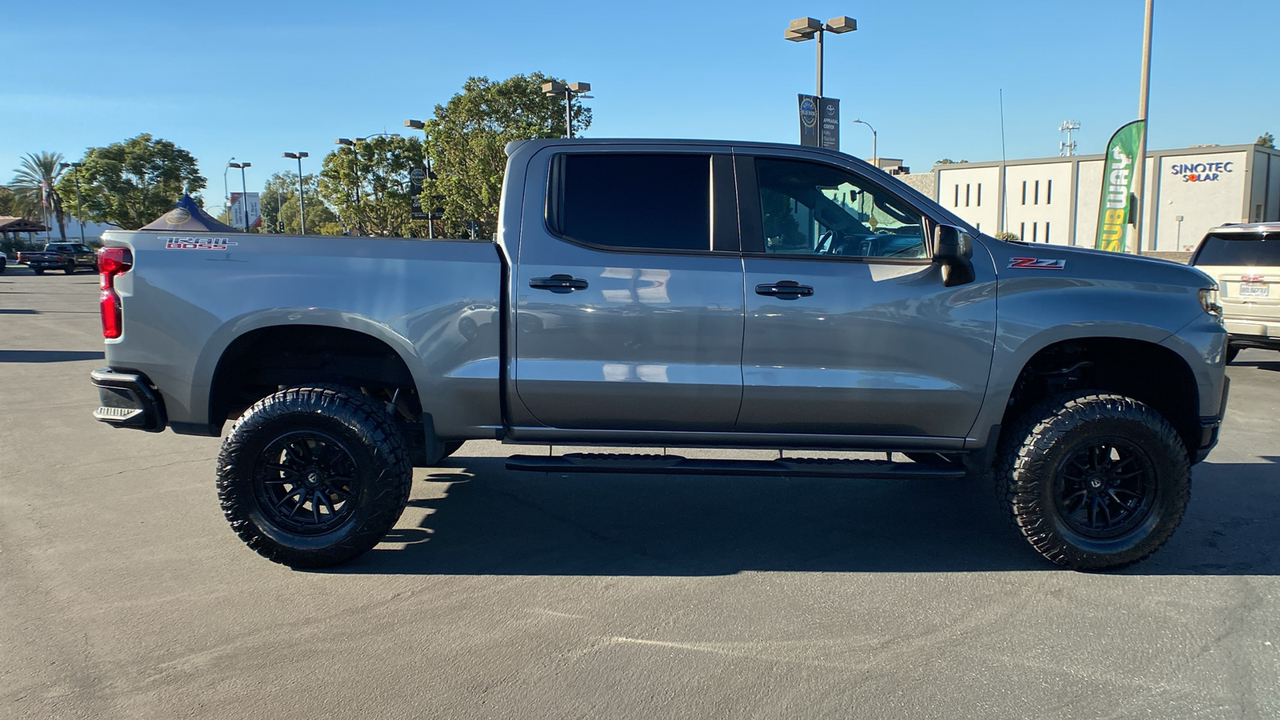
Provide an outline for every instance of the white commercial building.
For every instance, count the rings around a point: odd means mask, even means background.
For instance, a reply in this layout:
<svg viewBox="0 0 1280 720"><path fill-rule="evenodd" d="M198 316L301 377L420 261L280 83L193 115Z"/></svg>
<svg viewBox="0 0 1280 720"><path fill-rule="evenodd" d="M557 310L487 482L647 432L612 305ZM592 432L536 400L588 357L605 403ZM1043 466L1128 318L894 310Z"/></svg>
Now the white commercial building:
<svg viewBox="0 0 1280 720"><path fill-rule="evenodd" d="M987 233L1012 232L1025 241L1094 247L1098 219L1103 166L1102 154L1025 160L936 165L933 171L934 200ZM1145 182L1147 202L1142 231L1142 252L1184 252L1192 249L1208 229L1229 222L1280 221L1280 151L1255 145L1203 146L1174 150L1148 151Z"/></svg>

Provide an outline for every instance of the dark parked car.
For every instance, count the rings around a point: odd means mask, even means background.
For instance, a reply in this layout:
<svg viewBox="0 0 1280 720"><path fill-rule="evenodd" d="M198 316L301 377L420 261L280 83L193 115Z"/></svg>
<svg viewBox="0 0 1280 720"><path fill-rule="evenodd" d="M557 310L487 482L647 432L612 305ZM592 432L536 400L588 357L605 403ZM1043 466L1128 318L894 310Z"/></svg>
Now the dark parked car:
<svg viewBox="0 0 1280 720"><path fill-rule="evenodd" d="M48 243L42 252L19 254L19 260L26 263L37 276L50 269L61 269L68 274L72 274L78 269L90 268L97 271L97 255L93 249L79 243Z"/></svg>

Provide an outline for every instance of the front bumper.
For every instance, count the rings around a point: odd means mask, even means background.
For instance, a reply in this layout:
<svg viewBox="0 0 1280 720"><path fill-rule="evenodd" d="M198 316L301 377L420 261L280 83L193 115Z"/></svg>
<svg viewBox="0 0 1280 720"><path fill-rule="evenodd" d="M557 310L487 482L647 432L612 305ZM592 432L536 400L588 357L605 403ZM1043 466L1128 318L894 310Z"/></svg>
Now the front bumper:
<svg viewBox="0 0 1280 720"><path fill-rule="evenodd" d="M100 406L93 413L94 418L113 426L140 429L150 432L161 432L168 422L162 398L148 379L140 373L119 372L109 368L100 368L91 373L92 384L99 390Z"/></svg>
<svg viewBox="0 0 1280 720"><path fill-rule="evenodd" d="M1201 418L1201 429L1200 447L1194 455L1192 464L1196 464L1205 460L1210 452L1218 444L1221 424L1224 418L1228 400L1230 385L1230 377L1223 377L1223 391L1220 406L1216 416Z"/></svg>

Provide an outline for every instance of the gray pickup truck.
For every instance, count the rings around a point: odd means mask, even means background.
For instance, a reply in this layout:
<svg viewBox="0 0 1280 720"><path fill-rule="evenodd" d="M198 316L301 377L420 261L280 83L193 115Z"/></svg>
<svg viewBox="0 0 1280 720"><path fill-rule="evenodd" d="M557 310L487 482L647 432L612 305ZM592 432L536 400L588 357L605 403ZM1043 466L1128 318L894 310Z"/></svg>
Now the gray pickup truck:
<svg viewBox="0 0 1280 720"><path fill-rule="evenodd" d="M338 564L373 548L396 523L408 499L413 466L431 466L472 438L516 444L663 447L651 454L512 455L507 467L532 472L610 472L949 479L994 478L1000 501L1027 541L1046 558L1065 567L1094 570L1128 566L1153 552L1176 530L1190 496L1190 468L1214 447L1226 404L1225 337L1215 283L1199 270L1164 261L993 239L878 169L840 153L786 145L724 141L534 140L510 145L496 241L108 232L100 262L107 367L91 374L101 398L95 417L118 427L217 436L232 418L217 465L217 491L231 527L250 547L269 559L300 568ZM666 453L678 447L779 449L777 460L713 460ZM785 458L784 450L878 452L886 461Z"/></svg>

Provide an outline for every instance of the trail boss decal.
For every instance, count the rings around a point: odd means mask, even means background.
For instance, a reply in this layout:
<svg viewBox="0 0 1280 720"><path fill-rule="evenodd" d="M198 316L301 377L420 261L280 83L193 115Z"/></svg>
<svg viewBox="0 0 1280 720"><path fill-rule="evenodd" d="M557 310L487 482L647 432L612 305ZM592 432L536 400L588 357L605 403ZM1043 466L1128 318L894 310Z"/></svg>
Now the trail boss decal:
<svg viewBox="0 0 1280 720"><path fill-rule="evenodd" d="M1065 267L1065 259L1044 259L1021 257L1015 257L1010 259L1009 268L1028 269L1057 270L1063 270Z"/></svg>
<svg viewBox="0 0 1280 720"><path fill-rule="evenodd" d="M225 238L181 237L171 237L166 239L165 249L194 250L226 250L231 246L235 246L239 243Z"/></svg>

